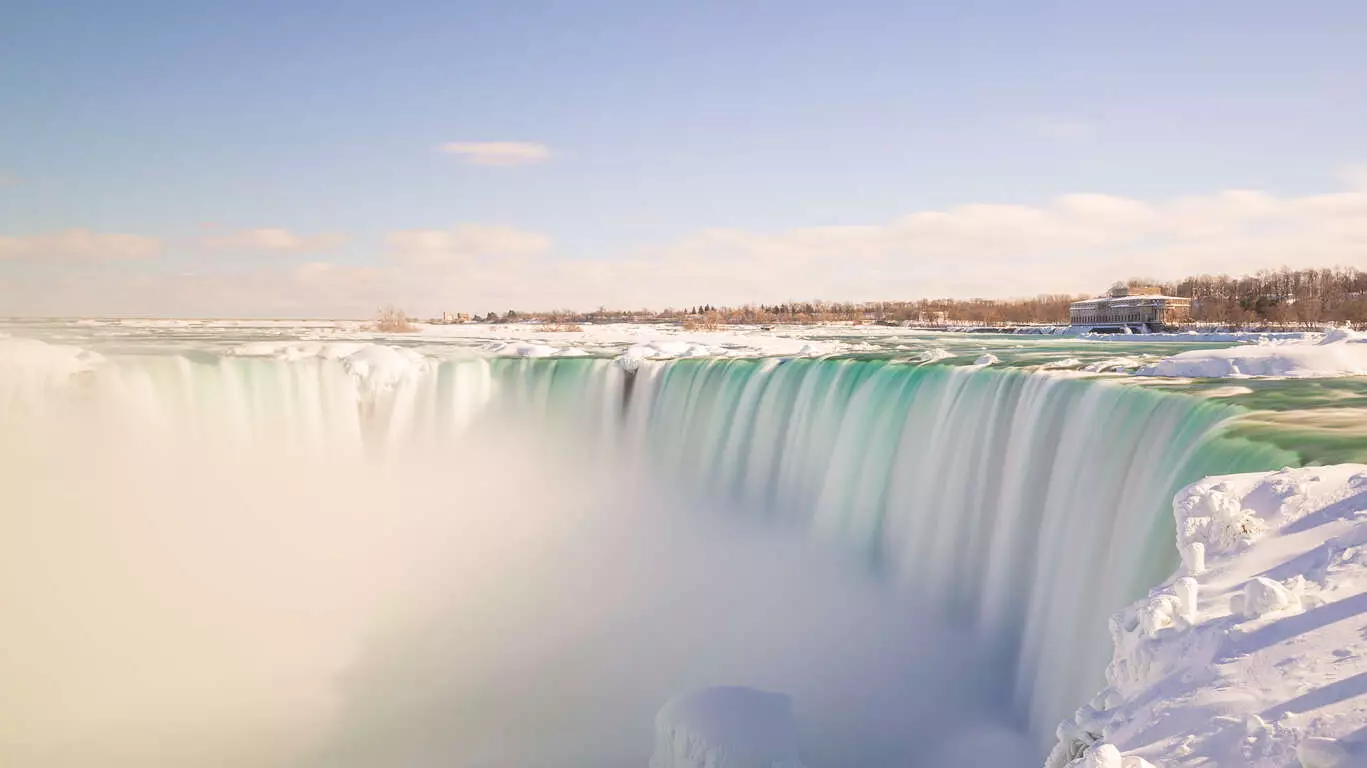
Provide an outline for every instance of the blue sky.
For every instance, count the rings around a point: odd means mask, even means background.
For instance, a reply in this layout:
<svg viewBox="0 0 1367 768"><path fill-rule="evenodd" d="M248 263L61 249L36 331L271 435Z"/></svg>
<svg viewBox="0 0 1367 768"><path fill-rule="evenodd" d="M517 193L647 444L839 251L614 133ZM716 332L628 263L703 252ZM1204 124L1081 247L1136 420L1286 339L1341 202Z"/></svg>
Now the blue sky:
<svg viewBox="0 0 1367 768"><path fill-rule="evenodd" d="M421 307L521 303L681 303L736 274L736 296L697 296L696 301L800 299L829 286L828 298L909 298L942 293L1008 295L1051 285L1018 280L1000 266L1013 262L1069 272L1056 240L1025 241L1013 259L1003 242L973 271L962 239L1016 239L1022 232L991 218L956 240L886 237L908 215L988 204L1045 210L1060 196L1087 193L1165 208L1175 199L1255 189L1277 203L1277 224L1311 196L1355 194L1354 170L1367 160L1367 4L1358 2L898 3L34 2L9 2L0 36L0 239L0 297L26 312L151 314L194 311L193 293L222 278L212 313L349 313L382 298ZM1170 223L1125 229L1120 243L1069 244L1079 258L1120 270L1150 240L1168 247L1176 232ZM543 146L549 157L518 165L483 166L438 149L450 142L521 142ZM1220 241L1190 261L1193 268L1244 272L1240 242ZM1356 199L1346 199L1350 231L1333 243L1314 243L1322 263L1354 262ZM126 259L100 255L105 233L148 238L149 247ZM413 257L394 234L418 230L449 235L422 241L446 255ZM82 284L103 281L105 291L30 297L34 284ZM793 234L839 228L833 244L793 246ZM191 280L184 307L162 297L172 279ZM321 240L234 236L269 229ZM1181 272L1188 244L1158 263ZM266 284L281 294L267 306L252 306ZM304 275L330 275L325 289L298 280ZM878 251L846 270L851 252ZM1293 228L1323 230L1325 222L1297 220ZM533 234L508 246L498 234ZM1060 279L1057 290L1088 289Z"/></svg>

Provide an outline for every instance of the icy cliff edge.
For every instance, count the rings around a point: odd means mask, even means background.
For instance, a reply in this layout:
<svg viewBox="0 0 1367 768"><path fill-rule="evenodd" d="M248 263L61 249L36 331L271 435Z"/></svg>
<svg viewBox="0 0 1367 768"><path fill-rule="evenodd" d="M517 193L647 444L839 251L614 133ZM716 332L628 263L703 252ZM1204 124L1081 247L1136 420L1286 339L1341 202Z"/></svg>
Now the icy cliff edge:
<svg viewBox="0 0 1367 768"><path fill-rule="evenodd" d="M1367 466L1350 464L1206 478L1182 490L1173 501L1181 568L1164 584L1111 619L1114 655L1106 673L1106 688L1057 728L1058 741L1046 762L1046 768L1089 766L1125 768L1227 765L1338 768L1367 765L1367 521Z"/></svg>

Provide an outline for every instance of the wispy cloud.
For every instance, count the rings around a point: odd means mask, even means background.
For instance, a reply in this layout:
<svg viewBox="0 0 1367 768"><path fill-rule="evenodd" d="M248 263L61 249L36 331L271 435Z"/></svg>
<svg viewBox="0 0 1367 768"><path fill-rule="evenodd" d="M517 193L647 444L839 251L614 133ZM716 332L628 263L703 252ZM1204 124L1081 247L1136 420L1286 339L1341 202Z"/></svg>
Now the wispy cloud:
<svg viewBox="0 0 1367 768"><path fill-rule="evenodd" d="M1348 167L1342 170L1339 175L1347 185L1349 189L1357 191L1367 191L1367 164L1362 164Z"/></svg>
<svg viewBox="0 0 1367 768"><path fill-rule="evenodd" d="M453 142L440 145L439 151L459 157L468 164L495 167L508 167L540 163L549 159L552 153L549 147L543 144L527 142L507 141L493 142Z"/></svg>
<svg viewBox="0 0 1367 768"><path fill-rule="evenodd" d="M472 224L460 224L449 230L427 229L400 230L390 233L388 239L393 259L411 265L451 265L482 258L502 256L527 256L541 253L551 248L551 239L542 234L509 227Z"/></svg>
<svg viewBox="0 0 1367 768"><path fill-rule="evenodd" d="M1063 141L1072 141L1090 138L1095 134L1096 124L1090 121L1076 118L1057 116L1037 116L1022 121L1021 126L1029 132L1046 138Z"/></svg>
<svg viewBox="0 0 1367 768"><path fill-rule="evenodd" d="M1340 265L1367 268L1367 190L1285 197L1243 189L1204 195L1151 201L1096 194L1066 195L1032 205L981 203L912 212L884 223L771 231L715 229L630 252L576 260L556 251L547 235L508 227L464 224L447 229L409 229L389 233L387 258L363 266L312 261L221 273L174 276L134 268L95 282L63 266L40 275L15 274L0 290L0 306L19 314L144 314L368 317L376 306L392 302L422 316L448 309L483 311L513 308L679 306L699 303L730 304L812 298L863 300L951 296L1015 296L1042 293L1091 293L1134 274L1166 279L1206 272L1247 273L1266 268ZM29 238L0 238L0 257L134 257L154 254L161 246L155 239L77 231Z"/></svg>
<svg viewBox="0 0 1367 768"><path fill-rule="evenodd" d="M322 233L310 235L303 235L279 228L258 228L235 232L225 235L201 238L201 244L212 249L292 252L299 253L316 253L335 249L345 242L344 236L334 233Z"/></svg>
<svg viewBox="0 0 1367 768"><path fill-rule="evenodd" d="M157 256L162 252L163 244L158 238L129 234L97 233L82 229L70 229L62 231L25 236L0 236L0 260L29 261L99 261L145 259Z"/></svg>

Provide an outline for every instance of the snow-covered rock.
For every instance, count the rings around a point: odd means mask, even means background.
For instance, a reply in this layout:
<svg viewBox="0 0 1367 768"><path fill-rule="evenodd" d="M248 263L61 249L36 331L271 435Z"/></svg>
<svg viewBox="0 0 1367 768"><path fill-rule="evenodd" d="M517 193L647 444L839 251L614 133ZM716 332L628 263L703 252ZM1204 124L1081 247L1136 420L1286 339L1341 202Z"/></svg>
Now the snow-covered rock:
<svg viewBox="0 0 1367 768"><path fill-rule="evenodd" d="M1303 768L1367 766L1367 476L1367 465L1339 465L1207 478L1181 491L1173 504L1182 567L1172 579L1111 619L1115 649L1102 692L1057 728L1057 742L1046 763L1047 768L1090 766L1161 766L1235 766Z"/></svg>
<svg viewBox="0 0 1367 768"><path fill-rule="evenodd" d="M1300 611L1301 607L1300 597L1284 585L1274 580L1259 576L1252 579L1245 584L1241 593L1235 595L1231 598L1230 609L1231 614L1249 619L1257 619L1274 612Z"/></svg>
<svg viewBox="0 0 1367 768"><path fill-rule="evenodd" d="M414 350L402 347L360 342L310 342L292 343L270 342L252 342L228 350L227 355L231 357L269 358L289 362L311 359L337 361L355 380L358 392L364 401L373 401L380 395L421 377L432 368L434 361Z"/></svg>
<svg viewBox="0 0 1367 768"><path fill-rule="evenodd" d="M917 362L926 363L933 363L938 361L955 357L955 355L942 348L937 347L925 350L917 357Z"/></svg>
<svg viewBox="0 0 1367 768"><path fill-rule="evenodd" d="M32 339L2 337L0 342L0 413L16 413L23 403L38 402L40 393L65 387L105 362L101 355L75 346L54 344Z"/></svg>
<svg viewBox="0 0 1367 768"><path fill-rule="evenodd" d="M741 687L724 686L706 688L682 694L672 699L661 708L655 719L655 748L649 764L650 768L802 768L798 758L796 733L789 696Z"/></svg>
<svg viewBox="0 0 1367 768"><path fill-rule="evenodd" d="M1300 339L1264 339L1259 343L1212 350L1194 350L1180 353L1139 370L1139 375L1193 378L1227 378L1272 377L1304 378L1367 375L1367 334L1334 328L1315 341Z"/></svg>

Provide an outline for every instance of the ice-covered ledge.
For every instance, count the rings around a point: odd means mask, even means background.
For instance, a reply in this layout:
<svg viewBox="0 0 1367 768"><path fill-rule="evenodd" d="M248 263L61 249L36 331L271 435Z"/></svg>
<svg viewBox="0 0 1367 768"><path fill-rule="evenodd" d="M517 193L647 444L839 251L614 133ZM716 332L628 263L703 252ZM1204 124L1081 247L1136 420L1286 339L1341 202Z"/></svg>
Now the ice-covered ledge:
<svg viewBox="0 0 1367 768"><path fill-rule="evenodd" d="M795 729L789 696L741 687L710 687L682 694L668 701L658 712L655 723L655 748L649 764L651 768L803 768L798 760Z"/></svg>
<svg viewBox="0 0 1367 768"><path fill-rule="evenodd" d="M1057 729L1059 739L1045 767L1087 766L1141 767L1144 759L1163 768L1183 766L1300 766L1304 768L1367 766L1367 465L1339 465L1207 478L1181 491L1173 501L1182 567L1167 583L1111 619L1115 653L1106 673L1106 688Z"/></svg>

